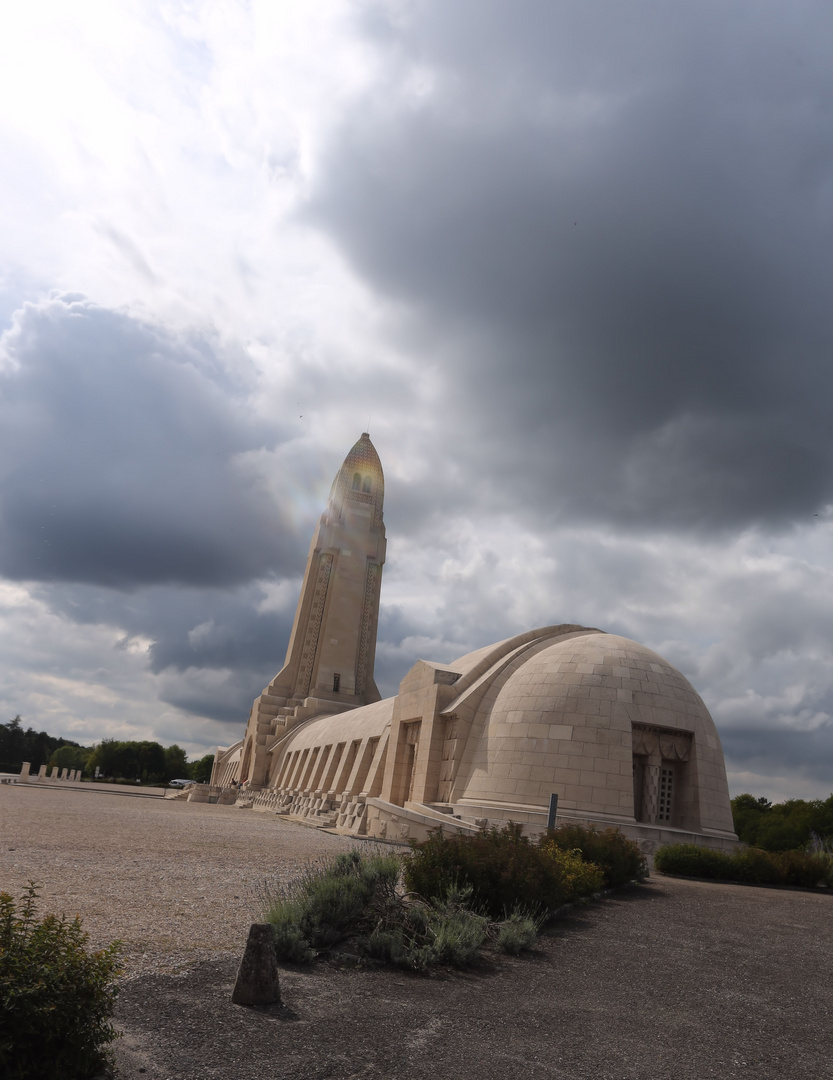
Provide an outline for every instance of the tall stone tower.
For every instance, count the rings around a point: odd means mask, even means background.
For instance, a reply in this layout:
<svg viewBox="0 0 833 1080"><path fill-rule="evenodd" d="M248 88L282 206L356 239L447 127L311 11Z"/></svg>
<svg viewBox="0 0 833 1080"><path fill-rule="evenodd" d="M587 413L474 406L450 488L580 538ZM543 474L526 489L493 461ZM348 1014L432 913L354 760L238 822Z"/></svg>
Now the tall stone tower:
<svg viewBox="0 0 833 1080"><path fill-rule="evenodd" d="M269 744L299 722L315 716L339 713L381 699L373 678L382 568L386 545L383 517L384 481L380 460L368 434L364 432L346 457L333 483L327 505L318 523L309 550L303 584L283 668L253 704L244 740L240 779L256 789L267 782Z"/></svg>

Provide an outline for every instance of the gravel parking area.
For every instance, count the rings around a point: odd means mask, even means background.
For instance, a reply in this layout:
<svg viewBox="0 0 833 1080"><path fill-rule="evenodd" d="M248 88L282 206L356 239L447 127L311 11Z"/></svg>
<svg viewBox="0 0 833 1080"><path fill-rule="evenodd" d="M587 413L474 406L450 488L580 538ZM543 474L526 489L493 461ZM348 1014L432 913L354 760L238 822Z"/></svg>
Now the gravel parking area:
<svg viewBox="0 0 833 1080"><path fill-rule="evenodd" d="M41 911L80 916L94 946L99 947L117 938L124 942L126 974L131 977L145 972L176 972L201 960L239 954L251 922L259 917L256 895L264 881L291 878L311 860L355 846L355 841L293 824L269 814L160 798L160 789L131 789L89 784L31 785L0 785L0 889L18 896L30 879L39 886Z"/></svg>
<svg viewBox="0 0 833 1080"><path fill-rule="evenodd" d="M824 893L764 889L656 878L579 909L547 931L534 955L501 959L470 972L442 972L430 978L320 963L309 969L282 969L283 1005L265 1010L230 1005L230 994L252 910L244 885L269 875L290 874L308 859L350 846L350 841L261 814L83 792L0 788L0 888L18 887L30 876L43 883L43 909L78 911L99 941L118 934L129 943L130 974L120 994L116 1021L125 1033L117 1048L119 1080L262 1080L432 1080L443 1075L465 1080L702 1080L707 1077L758 1080L832 1079L833 937L829 931L833 897Z"/></svg>

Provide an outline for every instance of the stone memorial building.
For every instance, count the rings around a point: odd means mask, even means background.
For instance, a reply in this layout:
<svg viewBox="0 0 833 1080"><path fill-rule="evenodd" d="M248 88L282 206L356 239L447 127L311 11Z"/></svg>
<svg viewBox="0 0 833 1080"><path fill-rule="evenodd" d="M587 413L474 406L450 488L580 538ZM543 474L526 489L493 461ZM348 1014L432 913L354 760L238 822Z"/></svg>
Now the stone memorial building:
<svg viewBox="0 0 833 1080"><path fill-rule="evenodd" d="M385 560L384 479L379 458L366 432L350 451L336 477L312 541L284 666L253 704L242 741L217 751L211 787L192 789L191 797L308 818L348 833L393 839L422 838L434 827L467 833L512 819L534 833L545 828L552 794L558 795L558 819L618 827L650 851L660 842L691 841L726 848L735 843L723 754L715 725L701 698L683 675L650 649L625 638L571 623L548 625L481 648L448 664L419 660L403 678L396 696L381 701L373 675L382 568Z"/></svg>

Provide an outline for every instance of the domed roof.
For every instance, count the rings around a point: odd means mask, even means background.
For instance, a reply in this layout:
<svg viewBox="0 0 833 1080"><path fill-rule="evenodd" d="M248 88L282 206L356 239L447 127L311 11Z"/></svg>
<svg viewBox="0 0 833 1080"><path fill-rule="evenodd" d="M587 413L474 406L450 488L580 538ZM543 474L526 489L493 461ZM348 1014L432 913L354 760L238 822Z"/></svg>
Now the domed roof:
<svg viewBox="0 0 833 1080"><path fill-rule="evenodd" d="M345 500L372 505L374 509L374 525L378 527L381 521L384 496L384 475L378 454L371 441L368 433L362 433L361 437L350 450L333 482L329 497L328 510L329 515L337 519L342 516Z"/></svg>
<svg viewBox="0 0 833 1080"><path fill-rule="evenodd" d="M675 743L695 748L699 768L726 787L722 753L715 726L702 699L681 673L650 649L624 637L588 630L552 642L540 639L519 654L492 682L474 716L466 754L454 786L454 801L532 808L546 806L551 792L559 792L562 806L609 816L630 817L633 813L633 774L636 737L674 739L674 732L682 733ZM717 828L732 828L724 812Z"/></svg>

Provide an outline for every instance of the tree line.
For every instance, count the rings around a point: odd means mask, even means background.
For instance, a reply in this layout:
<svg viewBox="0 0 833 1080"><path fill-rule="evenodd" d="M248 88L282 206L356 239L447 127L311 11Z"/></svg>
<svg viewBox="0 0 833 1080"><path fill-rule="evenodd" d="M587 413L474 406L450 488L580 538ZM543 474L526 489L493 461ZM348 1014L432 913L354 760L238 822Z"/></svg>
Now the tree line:
<svg viewBox="0 0 833 1080"><path fill-rule="evenodd" d="M200 782L209 781L214 760L213 753L188 762L186 750L176 744L166 747L155 741L124 741L105 739L93 746L83 746L75 742L24 727L19 715L7 723L0 723L0 771L17 771L25 760L34 774L43 766L80 770L85 777L94 777L98 767L100 776L110 779L139 780L146 783L163 784L175 779L190 779Z"/></svg>
<svg viewBox="0 0 833 1080"><path fill-rule="evenodd" d="M732 800L734 826L739 839L752 846L773 852L804 849L811 843L814 835L823 841L833 840L833 793L825 800L813 800L791 799L779 804L773 804L765 798L757 798L745 792Z"/></svg>

